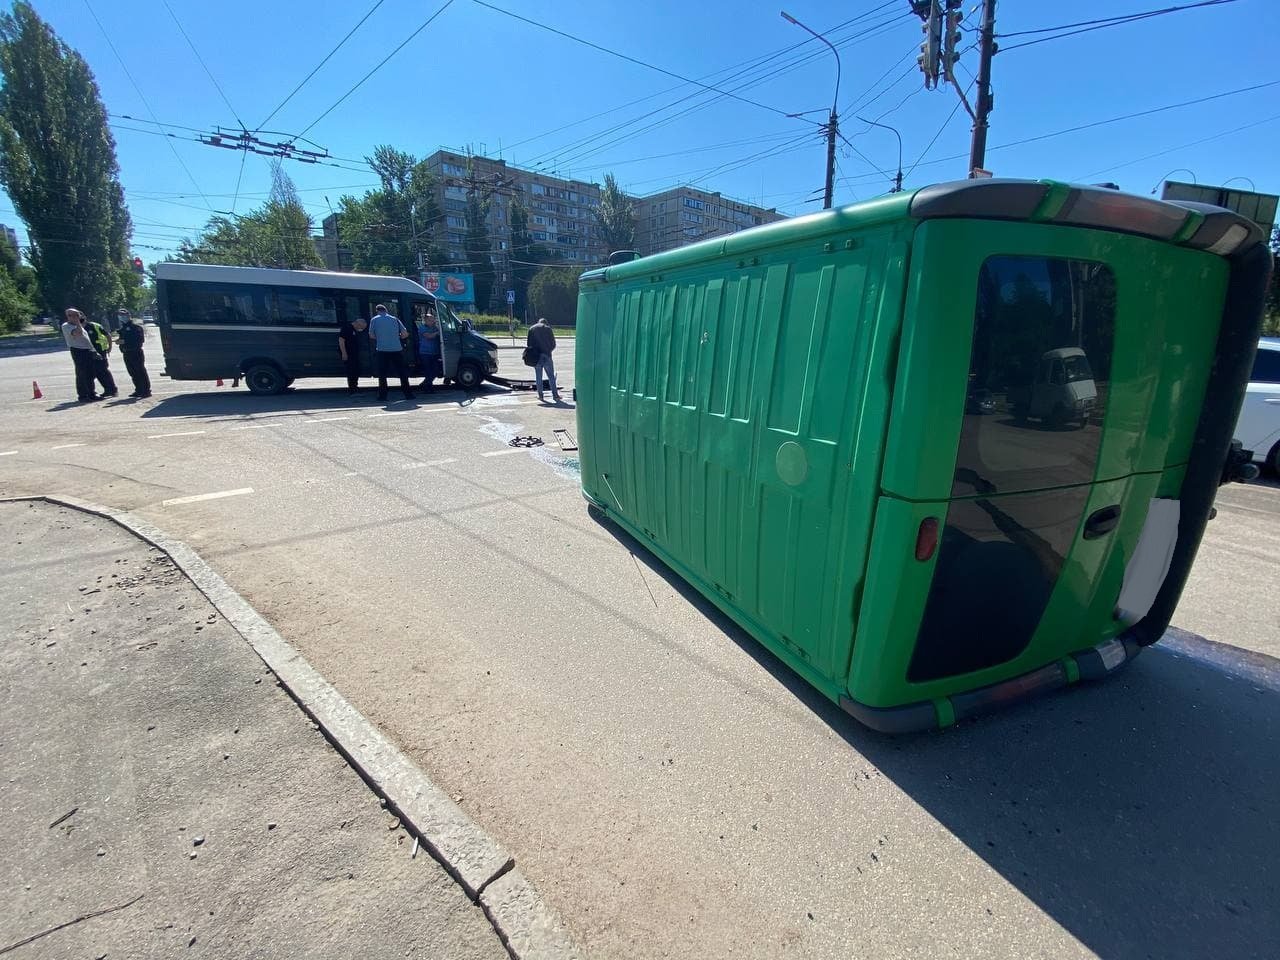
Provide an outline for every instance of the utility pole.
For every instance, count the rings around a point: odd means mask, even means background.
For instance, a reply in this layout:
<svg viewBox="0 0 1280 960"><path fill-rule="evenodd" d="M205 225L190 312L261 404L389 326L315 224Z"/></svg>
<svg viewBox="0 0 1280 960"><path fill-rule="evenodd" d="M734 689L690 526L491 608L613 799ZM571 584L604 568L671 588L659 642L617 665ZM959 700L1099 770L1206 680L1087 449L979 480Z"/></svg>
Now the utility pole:
<svg viewBox="0 0 1280 960"><path fill-rule="evenodd" d="M991 90L991 64L995 49L994 35L996 0L983 0L983 11L979 43L980 58L977 79L976 105L972 135L969 171L969 178L977 176L977 171L984 169L988 127L988 117L993 105Z"/></svg>
<svg viewBox="0 0 1280 960"><path fill-rule="evenodd" d="M826 173L824 199L824 209L830 209L833 204L833 195L835 168L835 160L836 140L838 132L838 117L834 108L830 113L828 124L826 125L827 141Z"/></svg>
<svg viewBox="0 0 1280 960"><path fill-rule="evenodd" d="M827 144L826 175L824 197L824 209L831 209L833 202L836 140L838 135L838 99L842 67L838 50L827 38L802 23L785 11L781 11L781 16L788 22L804 30L827 46L835 56L837 69L836 76L835 91L828 121L825 128Z"/></svg>

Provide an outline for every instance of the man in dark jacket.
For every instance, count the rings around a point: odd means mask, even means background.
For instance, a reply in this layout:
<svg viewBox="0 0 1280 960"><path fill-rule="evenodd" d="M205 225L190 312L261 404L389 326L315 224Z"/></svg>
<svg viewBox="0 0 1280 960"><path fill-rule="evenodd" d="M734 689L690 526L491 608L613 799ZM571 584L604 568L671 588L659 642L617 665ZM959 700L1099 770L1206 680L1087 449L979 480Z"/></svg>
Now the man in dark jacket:
<svg viewBox="0 0 1280 960"><path fill-rule="evenodd" d="M130 396L134 398L144 398L152 396L149 375L146 369L143 345L145 338L145 332L141 322L134 319L126 309L120 309L117 314L118 331L118 339L126 368L134 384L134 391Z"/></svg>
<svg viewBox="0 0 1280 960"><path fill-rule="evenodd" d="M534 369L539 401L545 401L544 390L544 376L549 380L554 403L560 403L561 399L558 389L552 354L556 346L556 339L550 323L546 318L541 318L529 328L527 339L527 347L537 353Z"/></svg>

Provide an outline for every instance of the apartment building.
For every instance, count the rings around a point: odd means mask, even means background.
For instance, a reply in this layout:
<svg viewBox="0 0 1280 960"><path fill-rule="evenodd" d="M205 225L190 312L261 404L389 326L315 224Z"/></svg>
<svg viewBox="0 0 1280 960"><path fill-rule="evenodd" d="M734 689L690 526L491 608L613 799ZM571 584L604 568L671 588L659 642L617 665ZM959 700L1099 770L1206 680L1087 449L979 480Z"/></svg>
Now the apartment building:
<svg viewBox="0 0 1280 960"><path fill-rule="evenodd" d="M468 164L479 180L502 184L494 193L487 223L496 264L502 264L510 244L510 205L518 199L528 211L529 228L533 241L551 252L558 261L585 266L604 262L605 256L594 214L600 199L600 185L561 178L513 166L502 160L460 154L442 150L430 155L426 161L438 184L438 199L445 218L444 229L436 231L436 242L446 250L450 259L462 264L466 258L463 247L467 190Z"/></svg>
<svg viewBox="0 0 1280 960"><path fill-rule="evenodd" d="M703 239L730 234L755 226L786 219L773 208L768 209L722 196L719 192L710 192L687 186L680 186L647 196L634 198L636 223L636 248L641 255L649 255L682 246Z"/></svg>
<svg viewBox="0 0 1280 960"><path fill-rule="evenodd" d="M468 176L473 176L483 183L495 185L487 225L492 245L491 254L498 273L495 296L510 283L510 207L517 199L526 207L532 241L549 252L556 262L587 268L606 262L608 252L600 236L595 214L600 202L601 185L520 168L501 160L441 150L428 157L426 163L437 181L438 198L444 220L435 230L435 242L445 250L449 262L435 266L470 270L464 246ZM633 200L636 219L636 247L642 255L660 252L709 237L723 235L786 218L778 212L683 185Z"/></svg>
<svg viewBox="0 0 1280 960"><path fill-rule="evenodd" d="M322 222L322 234L312 238L318 254L324 263L327 270L343 272L350 272L353 268L353 259L349 248L340 242L338 232L338 217L336 213L324 218Z"/></svg>

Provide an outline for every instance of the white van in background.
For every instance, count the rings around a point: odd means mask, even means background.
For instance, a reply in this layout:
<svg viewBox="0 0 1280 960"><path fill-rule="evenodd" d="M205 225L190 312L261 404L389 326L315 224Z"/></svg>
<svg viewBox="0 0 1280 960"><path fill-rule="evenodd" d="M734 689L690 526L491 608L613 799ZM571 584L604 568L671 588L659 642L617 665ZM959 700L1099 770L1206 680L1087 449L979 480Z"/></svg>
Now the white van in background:
<svg viewBox="0 0 1280 960"><path fill-rule="evenodd" d="M1262 464L1272 476L1280 476L1280 338L1261 338L1247 390L1234 435L1246 450L1252 450L1254 461Z"/></svg>

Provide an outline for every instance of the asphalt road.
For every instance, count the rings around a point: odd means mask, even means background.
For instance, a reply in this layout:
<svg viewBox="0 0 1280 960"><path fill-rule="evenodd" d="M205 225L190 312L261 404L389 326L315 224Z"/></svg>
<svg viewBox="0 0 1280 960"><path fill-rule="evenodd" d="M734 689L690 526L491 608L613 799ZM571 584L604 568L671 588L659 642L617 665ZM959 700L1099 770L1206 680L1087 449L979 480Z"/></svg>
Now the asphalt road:
<svg viewBox="0 0 1280 960"><path fill-rule="evenodd" d="M868 733L819 698L620 533L589 518L577 489L576 459L553 442L555 428L574 430L573 411L492 389L472 402L440 393L419 404L350 402L342 391L305 387L278 399L160 379L153 401L69 406L70 362L59 354L0 358L0 488L9 493L55 490L133 510L192 544L374 722L378 723L510 850L592 956L610 957L1269 956L1280 936L1279 824L1271 807L1280 785L1280 672L1267 656L1182 636L1151 649L1120 676L933 735L893 740ZM1218 642L1279 652L1280 489L1254 486L1224 490L1194 580L1175 621ZM548 445L527 452L506 445L514 434L543 436ZM46 389L46 401L29 401L32 377Z"/></svg>

